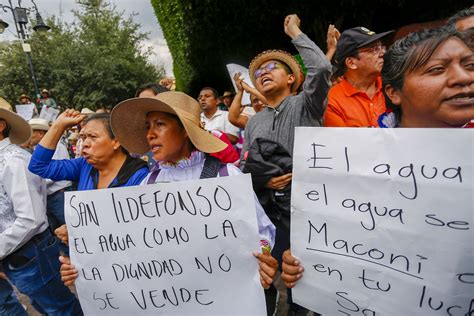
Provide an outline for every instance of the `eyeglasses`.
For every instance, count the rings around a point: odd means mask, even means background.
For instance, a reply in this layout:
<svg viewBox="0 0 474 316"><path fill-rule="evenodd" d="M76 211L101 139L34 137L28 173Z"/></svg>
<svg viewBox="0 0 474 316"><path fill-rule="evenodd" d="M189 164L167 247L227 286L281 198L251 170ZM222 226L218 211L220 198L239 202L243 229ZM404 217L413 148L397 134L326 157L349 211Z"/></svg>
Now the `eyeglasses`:
<svg viewBox="0 0 474 316"><path fill-rule="evenodd" d="M284 69L284 66L281 64L277 62L272 62L263 67L259 68L256 71L255 69L254 75L255 79L259 78L260 77L265 73L267 73L272 71L275 69Z"/></svg>
<svg viewBox="0 0 474 316"><path fill-rule="evenodd" d="M359 52L366 52L374 54L379 54L380 52L385 53L386 51L386 46L382 45L376 45L366 48L360 49Z"/></svg>

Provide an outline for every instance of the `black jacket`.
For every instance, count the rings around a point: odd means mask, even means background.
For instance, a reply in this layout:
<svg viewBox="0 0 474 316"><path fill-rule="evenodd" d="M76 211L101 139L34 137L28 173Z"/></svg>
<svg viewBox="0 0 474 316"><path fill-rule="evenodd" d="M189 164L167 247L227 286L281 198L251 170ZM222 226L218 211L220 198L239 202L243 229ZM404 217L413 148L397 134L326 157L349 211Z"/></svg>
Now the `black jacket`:
<svg viewBox="0 0 474 316"><path fill-rule="evenodd" d="M283 216L289 221L290 214L291 184L280 191L266 188L265 185L272 177L280 176L292 172L292 158L285 148L277 142L263 138L258 138L249 146L248 155L242 172L251 173L254 189L261 204L272 221L281 221Z"/></svg>

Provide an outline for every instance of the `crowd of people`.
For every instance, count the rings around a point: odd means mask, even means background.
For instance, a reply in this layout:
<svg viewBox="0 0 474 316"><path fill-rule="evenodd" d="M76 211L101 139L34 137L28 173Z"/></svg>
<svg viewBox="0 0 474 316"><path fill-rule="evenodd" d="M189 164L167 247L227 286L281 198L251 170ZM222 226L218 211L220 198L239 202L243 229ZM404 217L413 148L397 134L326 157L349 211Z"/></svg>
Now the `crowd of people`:
<svg viewBox="0 0 474 316"><path fill-rule="evenodd" d="M326 54L301 29L298 15L288 15L284 21L284 30L301 57L304 67L290 53L280 50L267 50L254 57L249 66L250 82L245 82L238 73L234 76L237 92L227 91L221 96L213 87L203 87L197 99L176 90L173 82L145 84L137 89L135 97L117 104L110 113L68 109L61 113L52 124L40 118L34 118L27 122L12 111L8 104L0 99L0 279L0 315L27 315L14 295L12 285L28 296L33 306L41 313L49 315L82 315L80 303L67 286L73 285L79 274L68 256L68 235L64 215L64 192L70 190L90 190L239 175L243 172L252 176L256 214L262 251L254 254L259 266L260 281L265 293L268 315L274 315L278 294L273 282L279 271L288 290L289 315L305 315L310 311L292 302L291 289L304 275L304 268L290 250L290 211L293 149L296 126L323 127L421 128L436 127L458 128L474 126L474 6L454 14L443 27L415 32L398 40L388 47L385 41L392 31L376 33L364 27L355 27L340 32L331 24L328 29ZM251 104L242 106L244 92L250 93ZM31 102L27 95L21 95L20 103ZM44 90L45 103L50 93Z"/></svg>

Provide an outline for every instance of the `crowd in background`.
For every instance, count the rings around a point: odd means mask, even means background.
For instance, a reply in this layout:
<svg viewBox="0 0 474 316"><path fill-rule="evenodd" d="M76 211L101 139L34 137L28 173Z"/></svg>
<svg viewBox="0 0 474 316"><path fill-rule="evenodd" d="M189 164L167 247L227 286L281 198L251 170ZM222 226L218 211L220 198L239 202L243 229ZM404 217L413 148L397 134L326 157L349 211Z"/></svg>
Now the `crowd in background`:
<svg viewBox="0 0 474 316"><path fill-rule="evenodd" d="M64 217L64 192L71 190L89 190L238 175L243 173L251 173L262 253L254 254L259 263L259 274L265 293L268 315L274 315L278 294L273 282L278 270L288 290L289 315L304 315L314 313L292 302L291 289L303 275L304 269L290 251L290 210L294 136L295 126L319 127L414 128L465 128L474 126L474 6L454 14L442 27L414 32L387 46L392 31L377 33L361 26L339 31L333 24L328 27L326 52L322 51L301 29L298 15L288 15L284 21L284 30L299 54L305 67L289 53L281 50L267 50L254 57L249 66L250 82L245 82L239 72L233 76L237 91L225 91L222 95L212 87L203 87L196 98L176 91L173 80L167 79L158 83L146 83L138 88L134 98L118 103L111 112L67 109L52 122L37 117L41 108L36 106L34 116L28 123L15 114L5 101L0 108L0 272L0 315L26 315L24 308L17 301L10 283L29 297L32 304L40 313L51 315L82 315L78 299L66 286L73 285L78 273L68 256L68 235ZM41 106L56 108L56 103L46 88L42 93ZM22 94L19 99L21 104L32 103L28 95ZM250 104L241 104L245 93L250 93Z"/></svg>

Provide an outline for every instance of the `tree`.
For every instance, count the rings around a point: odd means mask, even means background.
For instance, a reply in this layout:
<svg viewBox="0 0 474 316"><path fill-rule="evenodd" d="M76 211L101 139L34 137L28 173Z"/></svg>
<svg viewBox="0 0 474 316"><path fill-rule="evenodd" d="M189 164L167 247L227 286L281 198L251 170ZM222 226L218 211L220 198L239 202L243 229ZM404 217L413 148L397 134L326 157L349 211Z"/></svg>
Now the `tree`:
<svg viewBox="0 0 474 316"><path fill-rule="evenodd" d="M77 22L69 23L61 23L53 17L47 22L52 28L50 32L44 35L31 32L30 42L32 49L32 57L36 75L40 88L49 88L58 103L64 107L74 107L78 109L85 107L93 109L104 107L110 108L122 100L132 97L137 87L146 82L157 82L164 74L164 68L158 69L148 61L151 51L143 51L141 44L148 35L139 31L140 25L133 21L133 16L124 19L123 13L118 13L115 7L103 1L97 0L84 0L80 2L82 10L74 12ZM0 93L14 104L21 93L34 91L26 61L19 42L12 42L0 47Z"/></svg>

